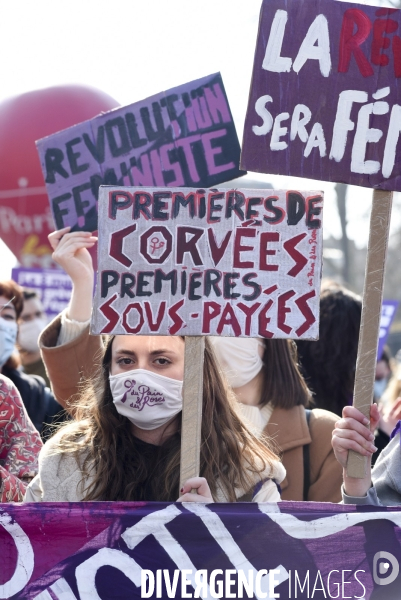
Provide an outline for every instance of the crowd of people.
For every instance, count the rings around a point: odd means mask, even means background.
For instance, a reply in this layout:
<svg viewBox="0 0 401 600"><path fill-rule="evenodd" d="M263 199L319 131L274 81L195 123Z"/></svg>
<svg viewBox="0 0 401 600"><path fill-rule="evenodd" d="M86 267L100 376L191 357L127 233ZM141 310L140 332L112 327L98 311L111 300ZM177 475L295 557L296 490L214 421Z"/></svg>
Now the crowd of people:
<svg viewBox="0 0 401 600"><path fill-rule="evenodd" d="M401 457L400 436L401 400L401 369L394 367L386 352L378 363L377 381L384 379L368 420L352 404L362 299L333 281L322 285L320 304L320 337L319 342L221 337L206 337L203 377L200 477L191 478L180 487L181 418L185 339L179 336L89 336L94 274L90 250L98 239L88 232L71 232L66 228L49 235L54 260L68 273L74 286L68 308L47 325L38 294L11 281L0 282L0 501L84 501L88 500L233 502L238 501L313 501L384 505L401 503ZM381 453L372 472L368 467L365 479L354 479L347 476L346 465L349 449L370 458Z"/></svg>

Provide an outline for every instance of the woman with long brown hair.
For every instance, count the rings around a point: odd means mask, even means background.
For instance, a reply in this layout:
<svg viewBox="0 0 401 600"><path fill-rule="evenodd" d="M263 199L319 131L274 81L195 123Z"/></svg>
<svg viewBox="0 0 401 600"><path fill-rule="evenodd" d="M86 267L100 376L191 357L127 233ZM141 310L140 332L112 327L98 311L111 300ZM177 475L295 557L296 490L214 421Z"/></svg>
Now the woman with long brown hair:
<svg viewBox="0 0 401 600"><path fill-rule="evenodd" d="M299 370L296 346L292 340L282 339L245 339L220 337L212 339L215 352L223 371L235 394L244 417L261 439L274 439L278 449L282 454L282 461L287 473L286 479L281 484L283 500L302 500L340 502L342 474L331 447L331 435L338 417L327 410L308 408L311 404L311 394Z"/></svg>
<svg viewBox="0 0 401 600"><path fill-rule="evenodd" d="M276 501L280 499L277 485L284 478L285 472L273 451L250 432L236 412L235 403L217 368L213 352L207 341L205 350L200 472L201 477L189 479L179 491L181 412L185 341L182 337L118 335L109 339L96 377L90 377L84 392L76 396L76 401L67 405L76 420L58 431L43 448L39 462L39 473L27 490L25 501L136 500L175 501L233 501L244 499ZM65 390L75 382L62 382L75 370L75 379L84 354L87 374L94 371L94 356L101 345L100 337L89 338L86 323L91 302L90 256L86 249L96 241L88 234L60 230L49 238L56 249L54 257L69 273L74 282L73 295L67 314L51 324L41 340L48 344L44 355L56 394L66 405Z"/></svg>

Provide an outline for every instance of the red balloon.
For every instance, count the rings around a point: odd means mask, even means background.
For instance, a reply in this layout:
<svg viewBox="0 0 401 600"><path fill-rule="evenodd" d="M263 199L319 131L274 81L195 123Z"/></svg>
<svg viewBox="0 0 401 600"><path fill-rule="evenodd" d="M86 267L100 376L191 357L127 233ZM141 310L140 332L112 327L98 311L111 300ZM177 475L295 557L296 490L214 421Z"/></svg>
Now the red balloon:
<svg viewBox="0 0 401 600"><path fill-rule="evenodd" d="M0 103L0 237L24 266L46 268L52 266L51 251L47 237L54 227L35 141L76 124L92 118L98 114L120 106L114 99L100 90L78 85L66 85L32 91L6 100Z"/></svg>

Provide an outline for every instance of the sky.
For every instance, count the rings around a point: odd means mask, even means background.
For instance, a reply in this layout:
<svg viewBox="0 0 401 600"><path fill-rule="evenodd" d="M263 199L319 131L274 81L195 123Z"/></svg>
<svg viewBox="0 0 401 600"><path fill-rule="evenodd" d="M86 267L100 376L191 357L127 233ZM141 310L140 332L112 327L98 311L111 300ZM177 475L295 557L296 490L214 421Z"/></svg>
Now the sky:
<svg viewBox="0 0 401 600"><path fill-rule="evenodd" d="M84 84L103 90L124 106L175 86L215 72L221 72L240 140L246 111L261 0L112 0L43 0L0 1L0 100L32 90L63 84ZM281 188L298 187L306 189L321 189L325 190L324 234L339 237L340 230L332 184L295 179L249 174ZM371 190L352 187L349 191L349 219L348 234L360 246L366 245L368 234L368 219L371 201ZM0 279L9 276L15 259L0 243ZM399 226L399 219L394 219L393 227ZM364 4L379 4L369 1ZM382 3L391 6L390 2Z"/></svg>

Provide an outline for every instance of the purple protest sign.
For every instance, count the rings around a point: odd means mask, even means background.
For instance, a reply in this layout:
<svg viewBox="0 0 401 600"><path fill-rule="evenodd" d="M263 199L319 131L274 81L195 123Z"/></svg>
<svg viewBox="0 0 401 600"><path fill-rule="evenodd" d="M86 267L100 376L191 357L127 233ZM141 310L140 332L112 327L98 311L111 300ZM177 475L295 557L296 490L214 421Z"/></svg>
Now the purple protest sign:
<svg viewBox="0 0 401 600"><path fill-rule="evenodd" d="M252 171L340 182L385 190L401 190L401 150L399 140L401 129L401 44L400 29L401 14L399 10L324 0L263 0L249 101L244 132L241 166Z"/></svg>
<svg viewBox="0 0 401 600"><path fill-rule="evenodd" d="M36 290L44 308L44 311L50 321L53 318L68 306L71 294L72 286L72 282L69 276L65 272L58 269L49 269L45 270L37 268L31 268L19 267L12 270L12 279L21 286Z"/></svg>
<svg viewBox="0 0 401 600"><path fill-rule="evenodd" d="M401 509L300 502L211 504L111 503L93 503L0 504L0 600L93 600L145 598L272 598L279 593L281 598L355 598L396 600L400 587L399 564L401 560Z"/></svg>
<svg viewBox="0 0 401 600"><path fill-rule="evenodd" d="M380 360L385 345L389 334L392 323L398 308L399 302L392 300L383 300L382 306L382 310L380 322L379 339L377 356L377 360Z"/></svg>
<svg viewBox="0 0 401 600"><path fill-rule="evenodd" d="M217 73L172 89L131 105L113 110L41 140L37 144L47 189L55 222L58 229L69 226L74 230L97 230L97 190L101 184L172 187L193 186L208 188L245 174L239 168L240 147L221 76Z"/></svg>

